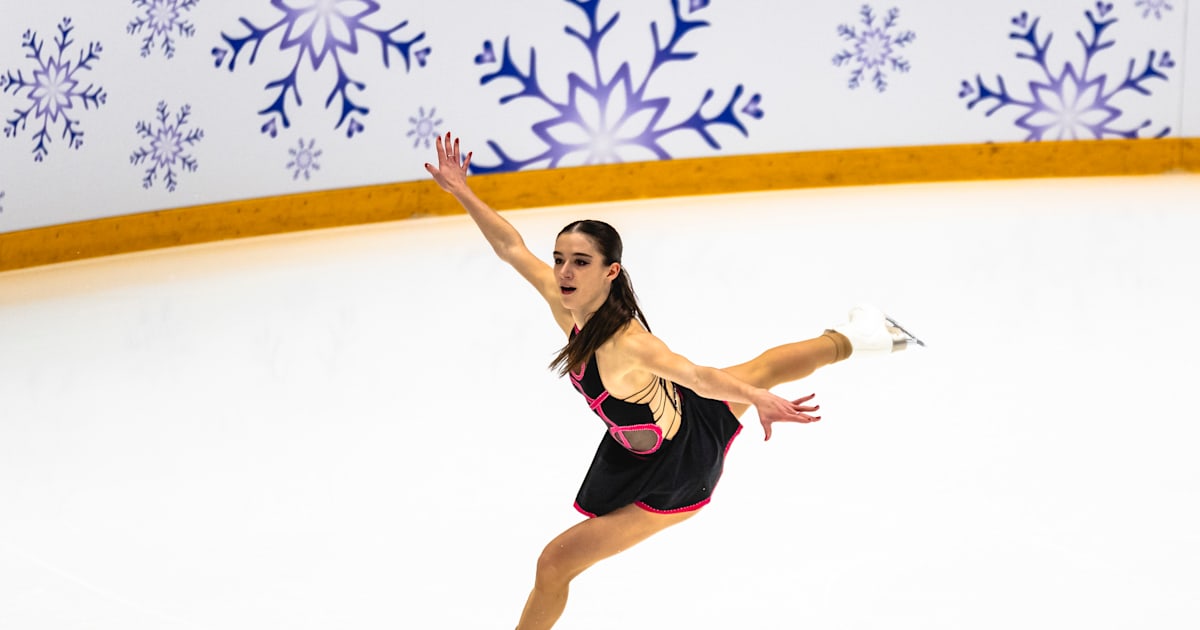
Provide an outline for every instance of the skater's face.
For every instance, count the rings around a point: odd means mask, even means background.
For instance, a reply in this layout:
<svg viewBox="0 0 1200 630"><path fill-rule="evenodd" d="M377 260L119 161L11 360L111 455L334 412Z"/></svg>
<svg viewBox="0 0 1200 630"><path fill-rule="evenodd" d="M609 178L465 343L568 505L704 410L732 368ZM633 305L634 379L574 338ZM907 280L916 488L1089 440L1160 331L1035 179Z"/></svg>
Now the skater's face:
<svg viewBox="0 0 1200 630"><path fill-rule="evenodd" d="M590 236L577 232L566 232L557 237L553 255L555 276L558 282L563 305L568 310L594 313L606 300L613 280L617 277L620 267L619 263L608 263Z"/></svg>

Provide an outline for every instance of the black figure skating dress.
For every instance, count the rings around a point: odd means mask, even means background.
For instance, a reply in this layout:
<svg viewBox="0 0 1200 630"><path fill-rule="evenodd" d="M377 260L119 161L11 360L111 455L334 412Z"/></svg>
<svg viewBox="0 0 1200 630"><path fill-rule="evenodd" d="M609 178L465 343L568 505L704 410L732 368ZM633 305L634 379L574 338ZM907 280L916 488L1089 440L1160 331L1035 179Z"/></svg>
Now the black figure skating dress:
<svg viewBox="0 0 1200 630"><path fill-rule="evenodd" d="M654 413L649 404L633 403L611 397L602 382L593 357L576 372L569 374L573 385L583 395L589 406L607 425L608 433L601 441L576 498L575 507L586 516L597 517L631 504L656 513L675 513L696 510L708 503L722 473L727 449L742 428L726 403L701 397L691 390L660 378L650 387L662 387L670 404L678 405L680 426L672 439L664 439L663 431L654 422Z"/></svg>

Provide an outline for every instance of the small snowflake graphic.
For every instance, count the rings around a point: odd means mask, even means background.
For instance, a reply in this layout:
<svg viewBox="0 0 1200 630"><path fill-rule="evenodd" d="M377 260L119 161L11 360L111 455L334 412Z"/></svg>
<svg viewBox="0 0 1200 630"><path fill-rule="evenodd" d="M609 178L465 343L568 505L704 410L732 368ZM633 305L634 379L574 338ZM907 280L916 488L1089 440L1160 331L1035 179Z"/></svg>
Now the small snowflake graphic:
<svg viewBox="0 0 1200 630"><path fill-rule="evenodd" d="M1 199L2 201L5 196L5 192L4 191L0 191L0 201ZM1 214L4 210L4 209L2 205L0 205L0 212Z"/></svg>
<svg viewBox="0 0 1200 630"><path fill-rule="evenodd" d="M406 135L414 138L413 148L418 147L423 141L426 149L430 148L434 139L440 135L439 128L443 121L440 119L435 119L436 108L431 108L427 115L423 107L420 107L418 116L408 118L413 127Z"/></svg>
<svg viewBox="0 0 1200 630"><path fill-rule="evenodd" d="M6 120L4 131L6 137L14 137L26 128L30 118L40 119L42 123L40 130L34 132L34 161L41 162L48 153L48 146L51 142L49 130L50 123L62 120L62 135L70 148L79 149L84 142L79 120L71 117L71 112L78 103L85 110L105 104L107 96L103 88L90 84L81 88L82 80L78 75L93 69L92 64L99 59L102 48L98 42L91 42L73 63L66 52L75 43L71 36L74 28L69 17L63 19L58 28L59 35L53 39L57 52L43 55L45 42L32 30L25 31L22 38L22 47L28 50L24 58L35 61L36 65L28 81L20 69L14 74L10 69L0 76L0 86L5 94L11 90L15 96L27 89L28 107L14 109L15 117Z"/></svg>
<svg viewBox="0 0 1200 630"><path fill-rule="evenodd" d="M322 155L322 151L315 149L315 139L309 141L307 146L303 138L300 138L298 147L293 149L289 149L291 159L286 168L294 170L293 177L294 181L303 175L306 180L309 180L312 172L320 169L317 159Z"/></svg>
<svg viewBox="0 0 1200 630"><path fill-rule="evenodd" d="M258 27L245 17L239 20L250 32L242 37L220 34L228 47L213 47L212 52L218 69L228 60L228 69L232 72L243 49L252 44L248 63L253 64L261 46L274 31L283 30L279 52L295 49L295 63L287 76L267 84L266 90L276 92L275 102L257 113L269 118L260 130L274 138L278 132L277 123L289 128L290 122L287 112L287 100L290 93L297 107L302 105L299 86L299 71L302 60L307 57L313 70L317 70L330 58L336 68L337 80L324 102L327 109L340 98L341 110L335 129L345 124L348 138L364 130L364 126L355 116L366 116L370 109L353 101L348 89L365 90L366 85L351 78L346 71L347 59L356 57L360 51L360 32L374 36L381 46L384 66L390 67L392 49L400 54L408 71L414 58L423 68L431 48L413 49L426 36L423 32L408 40L396 39L396 33L409 24L406 20L390 28L377 29L367 25L364 20L381 9L376 0L270 0L270 4L284 15L271 26Z"/></svg>
<svg viewBox="0 0 1200 630"><path fill-rule="evenodd" d="M1163 16L1163 11L1171 11L1174 7L1166 0L1137 0L1135 6L1144 7L1142 18L1148 18L1152 13L1157 19L1161 20Z"/></svg>
<svg viewBox="0 0 1200 630"><path fill-rule="evenodd" d="M141 15L129 23L126 28L128 34L135 35L145 31L146 35L143 39L140 53L143 58L150 55L158 38L162 38L161 47L166 58L173 58L176 50L172 33L176 31L179 37L193 37L196 28L182 17L183 12L189 11L197 5L200 0L132 0L132 3L142 11Z"/></svg>
<svg viewBox="0 0 1200 630"><path fill-rule="evenodd" d="M903 48L915 40L915 35L912 31L892 32L899 15L898 8L891 8L884 19L877 23L877 17L870 5L863 5L859 10L862 29L848 24L838 25L837 32L840 37L853 45L853 50L844 50L834 56L832 61L835 66L854 65L848 83L849 89L857 89L862 83L865 74L871 73L871 79L877 91L884 92L888 84L884 72L887 68L905 74L910 70L910 62L897 55L898 49Z"/></svg>
<svg viewBox="0 0 1200 630"><path fill-rule="evenodd" d="M1030 19L1025 11L1011 20L1016 29L1009 37L1023 41L1031 47L1031 53L1018 53L1016 57L1031 61L1041 69L1041 80L1029 80L1030 100L1020 100L1009 93L1002 76L997 76L997 88L991 89L977 74L974 85L965 80L961 82L959 98L970 98L967 104L969 110L985 100L995 100L995 105L985 113L988 117L1006 105L1027 110L1014 124L1028 132L1026 140L1095 138L1114 137L1137 138L1140 131L1153 124L1148 119L1135 127L1115 127L1123 112L1112 103L1114 96L1129 91L1149 96L1150 91L1144 84L1153 79L1168 80L1162 71L1174 67L1175 62L1165 49L1160 56L1153 50L1149 50L1143 71L1135 72L1136 60L1130 59L1126 77L1109 90L1109 75L1090 76L1091 62L1098 53L1115 45L1115 39L1102 40L1104 32L1118 20L1114 17L1104 20L1113 7L1111 3L1097 2L1096 12L1084 11L1092 31L1088 36L1077 30L1076 35L1083 48L1083 59L1079 70L1069 61L1058 71L1051 70L1046 60L1053 34L1040 39L1037 32L1040 18ZM1161 137L1170 132L1166 126L1155 137Z"/></svg>
<svg viewBox="0 0 1200 630"><path fill-rule="evenodd" d="M677 50L680 42L691 30L709 26L708 22L686 19L681 15L680 0L671 0L673 22L669 36L662 34L656 21L649 28L655 52L645 76L639 80L635 78L629 62L625 62L608 77L601 74L600 53L605 37L618 21L621 13L614 13L600 26L599 15L601 0L564 0L584 13L587 20L586 33L567 25L565 32L584 46L591 59L582 73L592 75L587 78L573 71L567 77L568 93L565 100L557 100L544 92L540 84L536 66L536 49L530 49L528 72L523 72L515 63L506 37L498 68L480 79L484 86L501 78L517 81L520 89L499 99L501 106L519 98L532 98L549 105L558 115L533 125L531 132L548 147L542 153L523 159L514 159L492 140L487 143L500 159L499 165L485 166L472 162L473 172L514 171L537 164L552 168L569 156L586 164L620 162L624 153L635 151L641 154L648 152L661 160L671 157L659 140L674 132L687 131L696 133L712 148L721 149L709 127L724 125L749 135L738 114L758 119L763 116L758 93L749 98L739 112L735 107L743 92L742 85L736 87L723 110L715 116L706 117L701 110L714 96L714 90L708 89L691 116L674 124L661 124L671 99L665 97L651 98L648 93L652 77L666 63L688 61L697 56L697 52ZM475 58L476 65L493 65L498 61L490 39ZM689 6L692 11L704 8L710 2L692 0Z"/></svg>
<svg viewBox="0 0 1200 630"><path fill-rule="evenodd" d="M159 174L159 169L165 169L164 180L168 191L173 192L177 185L177 175L174 168L177 164L187 171L194 172L198 166L196 158L183 152L197 143L203 138L203 129L185 130L191 113L189 105L183 105L172 121L166 102L160 102L157 107L157 128L154 123L140 122L136 123L136 131L141 138L149 141L149 146L139 148L131 154L130 163L136 165L146 162L149 164L142 182L144 188L151 188Z"/></svg>

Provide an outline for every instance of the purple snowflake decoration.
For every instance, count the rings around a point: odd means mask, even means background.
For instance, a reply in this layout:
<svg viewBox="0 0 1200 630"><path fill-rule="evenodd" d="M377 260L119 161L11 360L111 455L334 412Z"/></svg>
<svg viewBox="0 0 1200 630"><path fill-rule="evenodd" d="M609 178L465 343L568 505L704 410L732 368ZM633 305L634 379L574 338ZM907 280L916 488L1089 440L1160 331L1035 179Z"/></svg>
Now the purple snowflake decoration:
<svg viewBox="0 0 1200 630"><path fill-rule="evenodd" d="M986 112L987 117L1007 105L1027 110L1016 122L1017 126L1027 131L1026 141L1040 141L1048 136L1054 139L1102 138L1107 137L1137 138L1140 130L1152 125L1150 119L1133 128L1119 128L1114 125L1123 112L1111 102L1116 95L1130 90L1147 96L1151 92L1143 84L1152 79L1168 79L1159 69L1169 69L1175 65L1167 50L1159 57L1154 50L1150 50L1142 72L1135 72L1136 60L1130 59L1126 77L1112 89L1108 89L1109 76L1102 74L1090 76L1091 62L1098 53L1115 45L1115 40L1102 40L1104 31L1118 20L1114 17L1101 22L1113 8L1111 3L1097 2L1095 15L1089 9L1085 14L1091 27L1090 37L1077 30L1076 35L1083 47L1084 57L1079 71L1068 61L1059 72L1051 70L1046 59L1053 34L1040 39L1037 33L1040 17L1031 21L1025 11L1011 21L1019 29L1011 33L1009 38L1023 40L1032 48L1032 53L1018 53L1016 57L1034 62L1043 73L1042 81L1029 80L1030 100L1019 100L1009 93L1002 76L997 77L997 89L988 88L978 74L973 87L968 81L962 81L959 98L971 98L967 105L969 109L986 100L995 100L995 105ZM1167 126L1155 135L1160 138L1170 132Z"/></svg>
<svg viewBox="0 0 1200 630"><path fill-rule="evenodd" d="M334 129L346 124L347 137L352 137L365 128L353 115L367 116L369 109L351 100L349 88L364 90L367 85L351 78L345 68L346 57L355 57L360 51L359 33L371 34L381 43L384 67L390 67L392 49L400 54L408 71L414 58L423 67L431 48L413 49L426 36L423 32L408 40L397 39L395 35L409 23L405 20L390 28L376 29L365 24L366 18L379 11L380 5L374 0L270 0L270 4L284 15L271 26L259 27L246 18L240 18L240 23L250 31L243 38L220 34L230 49L215 46L212 51L217 68L228 60L228 68L232 72L243 49L252 44L248 63L253 65L260 47L273 32L283 29L280 52L295 49L296 60L289 75L266 84L266 90L276 92L275 102L257 113L269 117L260 130L274 138L278 133L277 120L286 128L290 126L287 110L287 96L291 95L298 107L302 105L298 81L298 75L302 59L307 57L313 70L318 70L329 58L336 67L337 79L324 104L327 110L335 100L340 99L341 112Z"/></svg>
<svg viewBox="0 0 1200 630"><path fill-rule="evenodd" d="M545 151L525 159L514 159L492 140L487 143L501 160L497 165L485 166L472 162L473 172L515 171L538 163L552 169L570 155L580 156L585 164L621 162L623 150L648 151L661 160L671 157L659 141L666 135L681 131L695 132L712 148L721 149L709 128L724 124L748 135L738 114L761 119L760 95L754 94L738 112L735 105L743 92L743 86L737 86L722 111L711 117L703 114L702 109L714 95L712 88L707 91L691 116L675 124L663 125L661 121L670 102L667 97L650 98L647 94L651 78L665 63L692 60L698 53L676 49L681 40L692 30L708 26L707 22L684 19L681 14L679 0L671 0L673 22L670 35L664 42L657 23L652 21L649 28L655 52L645 76L639 81L634 78L629 62L625 62L610 76L602 76L599 59L603 40L621 16L614 12L601 27L598 16L600 0L564 0L583 12L587 19L586 33L567 25L565 32L583 45L590 57L586 72L592 73L590 79L572 71L567 77L568 93L565 100L557 100L545 93L539 83L536 64L536 49L531 48L527 73L515 65L506 37L498 69L481 77L481 84L486 85L498 79L511 79L519 84L518 90L499 99L501 106L519 98L532 98L549 105L558 115L533 125L532 131L547 147ZM490 41L485 41L482 52L474 57L477 65L495 65L497 57ZM692 0L690 7L695 11L709 3Z"/></svg>
<svg viewBox="0 0 1200 630"><path fill-rule="evenodd" d="M853 65L848 85L850 89L857 89L861 84L865 74L871 73L871 79L877 91L884 92L888 86L884 72L886 68L905 74L910 70L910 63L896 53L915 40L915 33L908 31L892 33L900 11L892 7L881 22L876 22L877 17L870 5L861 5L860 14L861 30L850 24L838 25L837 32L840 37L853 45L853 50L845 49L831 59L835 66Z"/></svg>
<svg viewBox="0 0 1200 630"><path fill-rule="evenodd" d="M293 180L297 180L302 174L306 181L309 180L312 172L320 169L317 159L324 153L321 150L315 149L315 139L310 140L306 146L304 139L300 138L298 147L294 149L289 149L291 159L286 168L294 170L293 175Z"/></svg>
<svg viewBox="0 0 1200 630"><path fill-rule="evenodd" d="M66 58L68 49L75 43L71 38L73 28L70 18L64 18L58 27L59 34L54 40L57 52L44 55L44 40L39 39L37 33L27 29L23 35L22 47L28 50L25 57L37 63L28 81L19 69L15 74L10 70L0 77L0 86L5 94L11 89L14 95L19 95L22 90L27 90L28 108L14 108L16 116L6 120L4 131L6 137L14 137L26 128L30 118L41 119L41 130L34 132L34 160L40 163L48 153L47 145L51 143L49 125L62 119L62 135L70 148L78 149L82 146L84 133L79 129L79 121L71 116L71 111L78 103L86 110L105 103L107 96L102 87L89 85L81 87L80 73L93 70L92 63L98 60L103 47L97 42L90 43L85 51L80 51L76 62Z"/></svg>
<svg viewBox="0 0 1200 630"><path fill-rule="evenodd" d="M439 127L444 122L440 119L435 119L436 112L436 108L431 108L427 114L422 106L417 117L410 117L409 122L414 126L406 135L414 138L413 148L417 148L423 141L426 149L431 148L433 140L440 135Z"/></svg>
<svg viewBox="0 0 1200 630"><path fill-rule="evenodd" d="M160 102L157 107L157 128L153 123L137 122L136 128L138 135L149 142L149 146L138 148L131 156L130 161L134 166L145 162L149 164L142 182L144 189L152 187L161 169L165 170L164 180L168 191L173 192L177 185L177 177L174 168L177 164L187 171L194 172L197 168L198 164L194 157L183 152L203 139L203 130L197 129L185 130L190 114L190 106L185 104L172 121L166 102Z"/></svg>
<svg viewBox="0 0 1200 630"><path fill-rule="evenodd" d="M145 32L140 53L143 58L150 55L158 38L162 39L161 47L166 58L173 58L176 51L175 42L171 35L177 32L178 37L192 37L195 33L195 27L183 18L183 12L189 11L197 5L200 0L132 0L132 3L142 11L141 15L129 23L126 28L128 34L133 35Z"/></svg>
<svg viewBox="0 0 1200 630"><path fill-rule="evenodd" d="M1152 13L1157 19L1161 20L1163 16L1163 11L1169 11L1173 10L1173 6L1166 0L1137 0L1134 6L1144 7L1142 18L1148 18Z"/></svg>

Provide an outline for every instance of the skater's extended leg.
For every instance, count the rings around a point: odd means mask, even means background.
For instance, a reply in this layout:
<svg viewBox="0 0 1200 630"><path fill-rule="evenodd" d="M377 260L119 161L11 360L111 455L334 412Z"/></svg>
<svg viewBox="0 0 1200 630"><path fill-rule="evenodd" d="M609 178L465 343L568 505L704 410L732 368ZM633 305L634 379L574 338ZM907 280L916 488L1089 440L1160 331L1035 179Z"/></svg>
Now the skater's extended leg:
<svg viewBox="0 0 1200 630"><path fill-rule="evenodd" d="M771 348L750 361L723 369L738 379L755 386L770 389L778 385L807 377L820 368L846 358L850 355L850 341L838 332L829 331L818 337ZM735 416L740 417L750 406L740 402L729 405Z"/></svg>
<svg viewBox="0 0 1200 630"><path fill-rule="evenodd" d="M746 383L767 389L806 377L821 367L846 359L852 355L876 356L885 355L904 348L911 344L920 345L925 344L907 332L877 308L867 305L860 305L850 310L849 321L812 339L771 348L751 361L724 369ZM735 416L740 417L750 406L739 403L729 405Z"/></svg>
<svg viewBox="0 0 1200 630"><path fill-rule="evenodd" d="M571 581L585 570L600 561L631 547L670 526L681 522L695 515L696 511L674 514L661 514L649 512L633 505L629 505L608 514L579 523L558 536L546 546L538 560L534 587L527 600L517 630L544 630L552 627L564 610Z"/></svg>

